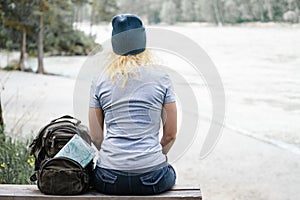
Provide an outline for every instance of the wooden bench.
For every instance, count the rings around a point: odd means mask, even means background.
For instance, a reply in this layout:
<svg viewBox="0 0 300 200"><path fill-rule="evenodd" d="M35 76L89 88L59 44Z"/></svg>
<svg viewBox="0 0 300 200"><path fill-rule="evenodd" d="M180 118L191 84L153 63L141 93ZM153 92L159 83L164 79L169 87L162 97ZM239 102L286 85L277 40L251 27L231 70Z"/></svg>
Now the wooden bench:
<svg viewBox="0 0 300 200"><path fill-rule="evenodd" d="M106 200L117 200L122 199L127 200L132 199L137 200L142 199L146 199L150 200L157 199L169 200L182 199L190 200L195 199L202 200L201 192L199 187L175 185L171 190L164 193L158 195L142 196L115 196L102 194L95 191L90 191L86 193L81 195L71 196L66 196L46 195L41 193L38 189L36 185L20 185L0 184L0 200L52 200L56 199L71 200L75 199L76 200L93 200L97 199Z"/></svg>

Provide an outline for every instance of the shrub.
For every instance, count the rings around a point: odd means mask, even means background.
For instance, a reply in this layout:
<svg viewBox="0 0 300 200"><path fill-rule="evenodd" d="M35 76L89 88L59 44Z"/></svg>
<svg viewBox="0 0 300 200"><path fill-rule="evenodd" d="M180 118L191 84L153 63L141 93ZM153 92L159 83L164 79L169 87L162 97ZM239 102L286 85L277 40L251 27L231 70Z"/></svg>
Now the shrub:
<svg viewBox="0 0 300 200"><path fill-rule="evenodd" d="M29 178L33 173L34 158L29 155L28 145L28 141L25 143L20 141L14 140L10 137L4 134L4 128L0 128L0 184L31 184Z"/></svg>

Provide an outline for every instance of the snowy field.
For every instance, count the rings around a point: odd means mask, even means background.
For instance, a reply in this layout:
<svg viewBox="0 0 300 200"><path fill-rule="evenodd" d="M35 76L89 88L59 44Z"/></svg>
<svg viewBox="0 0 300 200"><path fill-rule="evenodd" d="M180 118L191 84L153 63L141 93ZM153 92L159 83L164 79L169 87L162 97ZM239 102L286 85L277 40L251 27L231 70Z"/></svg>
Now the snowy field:
<svg viewBox="0 0 300 200"><path fill-rule="evenodd" d="M298 189L300 185L300 40L300 28L286 27L220 27L174 26L165 28L181 33L189 37L201 46L215 63L224 85L226 98L226 117L222 136L214 151L204 161L198 158L202 137L198 136L189 150L181 159L174 163L178 173L178 183L200 184L204 195L208 199L299 199ZM28 73L0 71L0 79L4 89L1 94L7 131L11 132L15 137L28 137L36 133L39 128L50 120L63 114L73 114L73 93L76 77L87 57L51 57L45 59L46 71L64 76L47 76ZM203 85L202 80L198 80L193 86L198 95L201 113L199 134L206 132L210 122L209 117L211 113L209 95ZM181 68L187 79L192 79L196 76L188 72L188 65L167 56L165 60L168 65ZM110 34L110 26L100 26L93 29L98 42L106 41ZM34 70L36 66L36 59L28 58L27 62ZM1 67L5 63L6 55L1 53Z"/></svg>

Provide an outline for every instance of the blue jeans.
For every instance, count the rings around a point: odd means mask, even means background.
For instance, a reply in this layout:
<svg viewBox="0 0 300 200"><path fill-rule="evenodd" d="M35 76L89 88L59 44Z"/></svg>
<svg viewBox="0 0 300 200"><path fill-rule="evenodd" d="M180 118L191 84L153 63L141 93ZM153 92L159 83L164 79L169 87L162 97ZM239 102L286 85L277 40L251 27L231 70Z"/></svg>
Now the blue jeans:
<svg viewBox="0 0 300 200"><path fill-rule="evenodd" d="M141 174L124 172L116 170L104 169L105 168L96 167L94 171L93 178L94 186L96 190L102 193L108 194L123 195L148 195L161 193L170 189L175 183L176 178L176 174L174 168L170 165L161 168L157 170L144 173Z"/></svg>

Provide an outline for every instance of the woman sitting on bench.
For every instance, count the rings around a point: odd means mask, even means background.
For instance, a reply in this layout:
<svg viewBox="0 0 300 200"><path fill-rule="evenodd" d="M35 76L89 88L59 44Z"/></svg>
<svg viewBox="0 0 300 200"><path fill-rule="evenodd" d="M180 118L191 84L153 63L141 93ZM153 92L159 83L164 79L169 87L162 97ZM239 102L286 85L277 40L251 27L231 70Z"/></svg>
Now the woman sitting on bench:
<svg viewBox="0 0 300 200"><path fill-rule="evenodd" d="M175 100L175 95L173 91L171 81L167 73L158 65L154 66L150 51L146 49L146 35L144 26L140 18L135 15L129 14L116 15L112 20L113 31L111 39L114 59L108 64L106 72L93 82L91 89L89 116L89 120L90 132L92 140L99 150L99 157L97 161L93 176L94 187L101 193L123 195L136 195L157 194L168 190L175 184L176 174L173 168L167 161L167 154L175 140L177 129L177 112ZM161 119L163 126L163 136L159 142L159 134ZM106 126L106 133L105 138L103 133L104 119Z"/></svg>

